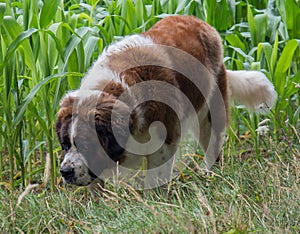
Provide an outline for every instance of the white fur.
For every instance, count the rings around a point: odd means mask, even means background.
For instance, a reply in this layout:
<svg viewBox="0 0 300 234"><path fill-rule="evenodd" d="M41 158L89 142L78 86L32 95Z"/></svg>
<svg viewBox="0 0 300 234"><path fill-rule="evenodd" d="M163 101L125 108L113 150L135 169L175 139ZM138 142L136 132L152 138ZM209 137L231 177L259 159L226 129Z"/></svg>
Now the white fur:
<svg viewBox="0 0 300 234"><path fill-rule="evenodd" d="M88 185L91 181L90 174L89 176L88 170L87 163L84 157L79 153L77 151L73 145L71 149L67 154L66 154L62 163L61 162L61 167L66 167L71 166L74 170L74 177L72 177L71 181L67 181L64 177L63 179L65 183L76 183L74 184L83 186Z"/></svg>
<svg viewBox="0 0 300 234"><path fill-rule="evenodd" d="M99 89L99 85L101 82L104 84L112 80L122 84L125 89L128 88L126 84L121 77L119 77L117 73L113 71L108 67L107 62L110 56L117 53L124 51L129 48L140 47L138 46L154 45L153 41L149 37L145 37L141 35L133 35L124 37L121 41L118 41L108 46L98 58L92 67L82 81L80 89L86 89L90 90ZM103 89L106 86L104 85Z"/></svg>
<svg viewBox="0 0 300 234"><path fill-rule="evenodd" d="M101 57L105 56L104 57L104 58L116 53L119 53L126 50L126 49L131 48L142 46L150 45L154 45L154 43L150 37L146 37L141 35L131 35L125 37L120 41L118 41L110 45L104 52ZM103 60L100 58L99 58L100 59L99 61Z"/></svg>
<svg viewBox="0 0 300 234"><path fill-rule="evenodd" d="M227 70L227 76L229 81L229 85L232 98L238 102L244 105L250 109L256 111L266 111L266 109L270 109L274 104L277 98L277 94L275 90L273 85L262 72L256 71L233 71Z"/></svg>
<svg viewBox="0 0 300 234"><path fill-rule="evenodd" d="M106 81L107 84L109 81L118 79L118 75L110 69L104 64L100 64L97 59L97 61L96 62L89 71L82 81L80 89L83 90L93 90L98 89L100 82L102 82ZM101 88L103 88L106 86L104 85L105 86Z"/></svg>
<svg viewBox="0 0 300 234"><path fill-rule="evenodd" d="M102 92L103 91L95 90L87 90L79 89L77 94L78 96L77 95L78 101L77 106L80 107L85 100L90 99L92 98L95 102L95 106L97 104L97 100L100 96Z"/></svg>
<svg viewBox="0 0 300 234"><path fill-rule="evenodd" d="M74 118L76 119L72 119L72 123L71 127L69 131L71 132L69 132L70 140L71 144L74 145L74 138L76 137L77 133L77 128L78 118Z"/></svg>
<svg viewBox="0 0 300 234"><path fill-rule="evenodd" d="M101 91L97 90L80 89L76 90L73 91L69 92L68 92L62 100L63 102L66 98L70 97L82 100L83 99L89 98L90 97L94 95L96 96L97 94L97 96L101 95Z"/></svg>
<svg viewBox="0 0 300 234"><path fill-rule="evenodd" d="M60 107L62 105L63 101L67 98L72 97L73 98L77 98L78 96L78 90L73 90L75 91L70 91L63 97L65 98L62 98L60 102Z"/></svg>

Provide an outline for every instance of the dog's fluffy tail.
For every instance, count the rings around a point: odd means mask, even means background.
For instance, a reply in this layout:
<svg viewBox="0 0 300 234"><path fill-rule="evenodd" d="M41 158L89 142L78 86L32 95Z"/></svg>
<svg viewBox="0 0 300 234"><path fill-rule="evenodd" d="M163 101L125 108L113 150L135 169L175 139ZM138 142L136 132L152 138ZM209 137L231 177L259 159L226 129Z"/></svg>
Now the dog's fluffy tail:
<svg viewBox="0 0 300 234"><path fill-rule="evenodd" d="M227 70L227 75L229 82L229 89L231 93L231 98L244 105L248 108L253 111L261 112L265 112L271 108L274 104L277 98L277 94L275 90L273 85L262 72L256 71L233 71Z"/></svg>

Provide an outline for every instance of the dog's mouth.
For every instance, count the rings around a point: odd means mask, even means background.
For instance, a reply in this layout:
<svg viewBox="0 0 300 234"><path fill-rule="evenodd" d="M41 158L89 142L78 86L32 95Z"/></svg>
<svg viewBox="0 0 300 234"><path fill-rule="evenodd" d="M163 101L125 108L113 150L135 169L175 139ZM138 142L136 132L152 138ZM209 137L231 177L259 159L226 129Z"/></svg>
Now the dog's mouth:
<svg viewBox="0 0 300 234"><path fill-rule="evenodd" d="M67 177L67 178L63 176L62 179L63 177L63 181L64 183L78 186L86 186L92 183L93 179L94 180L96 179L94 178L90 180L78 181L77 177Z"/></svg>
<svg viewBox="0 0 300 234"><path fill-rule="evenodd" d="M97 176L89 169L85 172L82 172L78 174L76 172L75 174L75 169L68 169L68 172L64 167L60 167L62 168L60 169L63 180L64 183L69 184L80 186L86 186L90 184L95 180L99 177Z"/></svg>
<svg viewBox="0 0 300 234"><path fill-rule="evenodd" d="M92 181L98 178L98 176L97 176L89 169L88 168L88 173L90 177L91 181Z"/></svg>
<svg viewBox="0 0 300 234"><path fill-rule="evenodd" d="M76 182L76 178L75 177L69 178L71 177L66 177L62 176L63 180L64 183L69 184L78 185Z"/></svg>

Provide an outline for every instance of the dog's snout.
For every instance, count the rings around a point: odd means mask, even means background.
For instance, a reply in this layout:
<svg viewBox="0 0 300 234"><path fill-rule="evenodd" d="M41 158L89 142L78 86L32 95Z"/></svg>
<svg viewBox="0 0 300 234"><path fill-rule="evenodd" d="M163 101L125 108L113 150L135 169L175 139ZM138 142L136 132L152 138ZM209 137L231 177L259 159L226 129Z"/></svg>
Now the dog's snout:
<svg viewBox="0 0 300 234"><path fill-rule="evenodd" d="M60 171L63 177L67 179L69 179L73 177L74 177L75 173L74 168L70 166L62 166L60 169Z"/></svg>

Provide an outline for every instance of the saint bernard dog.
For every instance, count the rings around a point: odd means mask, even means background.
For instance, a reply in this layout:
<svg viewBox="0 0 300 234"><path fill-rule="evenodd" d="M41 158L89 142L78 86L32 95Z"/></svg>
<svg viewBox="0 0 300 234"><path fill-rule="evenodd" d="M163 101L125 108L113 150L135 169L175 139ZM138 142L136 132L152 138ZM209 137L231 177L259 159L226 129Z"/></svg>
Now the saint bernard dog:
<svg viewBox="0 0 300 234"><path fill-rule="evenodd" d="M263 73L256 71L232 71L226 70L223 61L223 50L220 37L215 29L204 22L192 16L169 16L159 21L149 30L141 34L127 36L107 47L99 57L82 81L81 86L78 90L67 93L61 101L55 126L58 139L65 154L60 169L64 182L81 186L89 185L93 182L111 175L113 170L119 166L136 169L140 167L140 163L146 159L147 170L146 183L152 183L162 178L166 183L172 167L172 158L186 129L190 129L195 132L196 138L206 154L205 161L209 169L220 155L229 113L229 102L231 98L253 110L272 107L276 99L276 93L272 84ZM191 116L197 117L192 120Z"/></svg>

